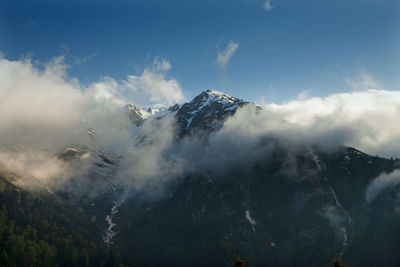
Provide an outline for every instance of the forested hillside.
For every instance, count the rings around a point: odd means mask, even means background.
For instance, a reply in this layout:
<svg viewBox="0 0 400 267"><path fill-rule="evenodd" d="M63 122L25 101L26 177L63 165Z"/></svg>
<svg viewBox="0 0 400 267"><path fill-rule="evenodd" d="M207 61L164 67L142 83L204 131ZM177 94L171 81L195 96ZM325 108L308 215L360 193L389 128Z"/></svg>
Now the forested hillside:
<svg viewBox="0 0 400 267"><path fill-rule="evenodd" d="M101 241L101 233L87 217L75 207L60 200L51 194L42 192L28 192L21 189L0 178L0 201L1 205L0 214L0 265L8 267L17 266L121 266L128 266L117 252L106 249Z"/></svg>

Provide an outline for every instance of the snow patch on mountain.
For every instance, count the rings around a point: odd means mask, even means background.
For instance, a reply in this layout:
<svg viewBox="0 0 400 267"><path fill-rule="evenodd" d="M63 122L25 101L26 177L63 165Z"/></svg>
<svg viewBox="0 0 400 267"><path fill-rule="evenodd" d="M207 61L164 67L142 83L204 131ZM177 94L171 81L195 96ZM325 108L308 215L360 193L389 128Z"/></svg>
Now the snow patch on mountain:
<svg viewBox="0 0 400 267"><path fill-rule="evenodd" d="M201 94L203 97L203 102L198 109L192 112L192 114L196 113L201 110L205 107L210 105L215 102L223 104L222 108L225 109L228 107L238 106L234 104L242 100L239 99L231 96L230 96L218 91L212 90L206 90Z"/></svg>

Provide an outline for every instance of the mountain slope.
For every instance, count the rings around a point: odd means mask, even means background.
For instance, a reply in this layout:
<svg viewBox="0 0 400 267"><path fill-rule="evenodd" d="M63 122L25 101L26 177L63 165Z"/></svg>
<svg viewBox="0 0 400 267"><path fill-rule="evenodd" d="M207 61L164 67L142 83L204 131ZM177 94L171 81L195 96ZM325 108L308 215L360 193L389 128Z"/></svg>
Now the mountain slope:
<svg viewBox="0 0 400 267"><path fill-rule="evenodd" d="M0 177L0 201L2 205L0 213L0 248L1 252L0 261L1 266L102 266L124 266L124 261L119 254L113 251L107 251L101 241L99 228L93 226L89 218L75 207L59 199L54 195L43 192L28 192L11 184Z"/></svg>
<svg viewBox="0 0 400 267"><path fill-rule="evenodd" d="M400 261L400 257L395 251L400 248L398 240L400 222L394 213L385 214L391 218L390 223L376 218L383 213L377 207L372 209L365 203L364 196L366 186L380 172L393 170L400 162L371 157L351 148L343 148L333 153L310 152L309 148L302 148L294 154L277 145L274 157L269 159L262 159L246 170L234 167L222 173L194 174L186 177L184 181L169 197L156 202L139 202L133 199L121 207L117 222L123 234L117 236L116 245L126 254L138 260L138 264L171 265L184 266L194 264L213 266L230 266L238 253L252 266L331 266L331 259L343 255L344 261L357 265L379 266L383 263L390 265ZM290 172L284 169L285 160L289 157L296 157L295 169ZM379 235L371 235L371 231L380 231L384 238ZM380 228L389 224L390 228ZM367 255L361 251L369 251ZM137 249L131 251L131 246Z"/></svg>
<svg viewBox="0 0 400 267"><path fill-rule="evenodd" d="M328 151L315 146L290 144L274 138L267 138L264 153L249 164L237 164L218 171L200 171L189 174L173 187L166 197L156 201L148 201L134 197L116 206L111 202L99 206L103 211L106 206L107 214L113 208L118 207L118 213L113 214L114 231L119 233L113 237L113 246L141 265L173 265L186 266L195 264L213 266L229 266L238 253L254 266L271 266L310 265L310 258L315 266L330 266L332 257L341 257L353 265L369 263L371 267L386 264L397 264L400 260L395 251L400 249L398 231L400 224L393 209L396 195L386 199L384 204L368 205L365 200L365 192L369 182L383 172L389 172L399 167L399 162L370 156L352 148L343 147ZM222 128L224 121L231 116L241 107L252 104L216 91L208 90L183 105L177 105L153 115L156 121L172 116L176 118L176 143L186 136L199 136L207 142L209 134Z"/></svg>
<svg viewBox="0 0 400 267"><path fill-rule="evenodd" d="M209 168L205 167L189 168L182 176L157 178L154 186L162 189L158 197L148 198L145 192L133 190L117 179L122 163L135 164L135 157L124 162L131 155L100 146L100 137L95 129L89 129L90 143L85 146L70 146L56 156L73 166L86 166L84 175L73 177L53 194L45 192L35 195L2 180L11 193L0 192L0 197L6 205L7 213L11 209L16 211L2 229L9 229L12 219L20 225L18 236L31 226L39 232L46 232L41 228L43 217L56 218L50 231L55 236L61 235L64 240L69 231L84 238L74 238L74 246L85 247L92 240L96 248L86 250L90 257L90 265L103 261L110 265L119 255L103 253L105 248L117 251L139 266L231 266L237 255L245 258L249 266L330 266L333 257L343 258L350 266L394 266L400 262L400 203L399 186L388 189L370 204L365 201L366 190L371 181L382 173L388 173L400 167L400 161L370 156L356 149L347 147L325 148L311 144L300 144L275 136L264 135L254 145L246 148L247 142L227 143L223 134L219 141L232 148L226 151L195 149L185 163L191 165L204 158L213 164L221 158L235 158ZM142 109L132 105L126 106L124 111L132 123L132 151L143 151L155 157L154 165L166 158L177 161L180 145L193 141L198 147L207 146L224 126L225 121L243 107L250 107L257 114L261 107L213 90L206 90L189 102L160 110ZM87 256L66 249L58 256L53 256L52 260L64 266L73 259L83 264ZM152 154L160 143L155 139L171 135L167 148ZM48 241L50 255L53 246L60 247L59 240L47 240L44 235L31 242ZM36 209L24 220L31 203L48 213ZM140 170L136 168L126 179L135 179ZM30 200L19 201L19 192ZM171 168L168 164L160 164L161 168ZM68 230L56 231L60 226ZM12 235L6 234L3 238L9 239ZM149 167L138 164L138 168ZM243 157L234 157L237 153Z"/></svg>

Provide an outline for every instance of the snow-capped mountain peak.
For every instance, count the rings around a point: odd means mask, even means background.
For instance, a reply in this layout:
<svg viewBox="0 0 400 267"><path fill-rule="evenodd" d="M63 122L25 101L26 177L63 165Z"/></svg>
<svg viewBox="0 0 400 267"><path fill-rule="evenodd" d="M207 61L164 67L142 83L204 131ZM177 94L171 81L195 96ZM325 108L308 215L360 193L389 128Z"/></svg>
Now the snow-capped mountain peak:
<svg viewBox="0 0 400 267"><path fill-rule="evenodd" d="M234 114L238 108L248 103L240 99L236 98L215 90L206 90L201 93L191 101L182 105L177 112L176 117L180 130L179 136L182 136L190 132L194 129L204 131L214 130L220 128L227 117Z"/></svg>
<svg viewBox="0 0 400 267"><path fill-rule="evenodd" d="M238 101L240 101L240 99L233 97L218 91L214 90L207 90L205 91L204 91L200 94L208 95L208 100L211 101L216 101L228 103L234 103Z"/></svg>
<svg viewBox="0 0 400 267"><path fill-rule="evenodd" d="M130 120L139 128L143 125L144 121L154 115L155 115L158 120L170 115L174 116L177 122L178 128L178 135L183 136L191 132L197 131L201 132L207 132L219 129L227 117L234 114L239 107L249 103L221 92L214 90L205 90L189 102L180 105L177 104L167 109L141 108L135 105L129 104L125 107L127 111Z"/></svg>

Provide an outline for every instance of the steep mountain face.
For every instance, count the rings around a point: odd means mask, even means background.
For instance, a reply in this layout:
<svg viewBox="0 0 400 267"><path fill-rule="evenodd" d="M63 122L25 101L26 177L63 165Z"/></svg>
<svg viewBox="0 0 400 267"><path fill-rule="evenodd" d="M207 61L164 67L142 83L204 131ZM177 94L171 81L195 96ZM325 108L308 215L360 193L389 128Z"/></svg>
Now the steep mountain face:
<svg viewBox="0 0 400 267"><path fill-rule="evenodd" d="M293 265L330 266L332 257L341 257L352 265L379 266L385 264L398 264L400 257L396 252L399 248L400 221L395 209L397 198L394 190L391 197L387 197L385 206L366 204L365 192L369 182L383 172L390 172L399 167L399 161L388 160L370 156L355 149L342 147L331 151L323 150L315 146L289 147L276 140L266 140L274 145L265 157L261 157L250 166L233 166L221 172L195 173L188 175L178 187L167 197L155 202L147 202L133 198L122 205L115 220L122 234L115 237L115 245L127 255L131 255L139 265L189 265L194 262L202 265L229 266L236 255L240 254L255 266L289 266ZM241 107L250 103L210 90L202 93L188 103L170 108L169 112L174 112L178 126L178 136L207 133L220 129L224 121ZM132 252L131 247L137 248Z"/></svg>
<svg viewBox="0 0 400 267"><path fill-rule="evenodd" d="M331 266L332 257L341 257L351 266L394 266L400 263L400 197L396 187L386 190L384 194L369 204L365 201L365 192L371 181L381 173L390 172L400 167L400 161L369 156L353 148L343 147L328 150L311 144L293 144L271 137L265 137L260 144L260 155L252 161L238 162L213 170L197 169L176 180L168 189L164 197L150 200L135 194L123 202L121 196L129 195L126 188L115 178L123 157L116 151L112 153L99 145L96 129L89 129L90 144L86 146L71 146L60 152L58 156L68 162L87 166L86 176L72 177L64 188L54 193L52 197L75 204L95 229L102 229L101 237L106 247L117 250L137 266L231 266L234 259L239 255L246 260L249 266ZM251 104L256 112L262 109L254 104L208 89L187 103L159 110L141 108L131 105L125 106L125 111L133 126L132 138L136 149L151 143L152 133L141 131L147 122L157 125L167 120L175 120L175 144L190 138L199 138L206 145L210 135L223 127L225 121L242 107Z"/></svg>
<svg viewBox="0 0 400 267"><path fill-rule="evenodd" d="M237 165L218 172L200 172L187 175L166 197L156 201L148 201L134 197L123 203L117 201L124 190L113 183L113 174L118 167L118 162L98 148L91 152L95 159L96 166L91 174L92 180L103 182L104 189L80 204L84 209L104 231L104 240L108 246L115 247L139 266L156 265L176 265L181 266L194 265L229 266L238 253L254 266L305 266L330 266L332 257L341 257L352 265L379 266L385 264L398 264L400 258L396 252L399 248L400 228L399 216L393 211L396 196L386 198L383 204L368 205L365 200L365 191L370 181L383 172L389 172L399 167L399 162L369 156L355 149L342 147L332 151L326 151L314 146L289 146L273 139L267 139L270 151L249 165ZM225 120L245 105L255 105L213 90L203 92L188 103L174 106L151 115L152 111L129 106L129 117L139 131L146 120L152 116L157 122L173 115L176 121L177 143L182 137L195 135L205 138L222 127Z"/></svg>
<svg viewBox="0 0 400 267"><path fill-rule="evenodd" d="M367 184L382 171L391 171L398 166L399 162L372 157L351 148L342 148L332 153L325 153L309 147L304 147L296 151L288 150L276 143L274 150L273 157L263 158L244 170L240 165L220 173L199 173L188 176L167 198L154 202L142 202L132 199L121 207L116 221L122 234L116 237L116 246L122 250L125 255L131 255L139 265L170 265L185 266L195 262L200 265L229 266L238 254L254 266L331 266L332 257L341 257L352 266L366 265L367 266L394 265L400 260L400 256L396 252L399 248L400 221L394 210L394 198L389 198L383 211L377 206L372 208L366 204L364 196ZM295 161L291 165L293 169L288 171L286 163L288 158Z"/></svg>

